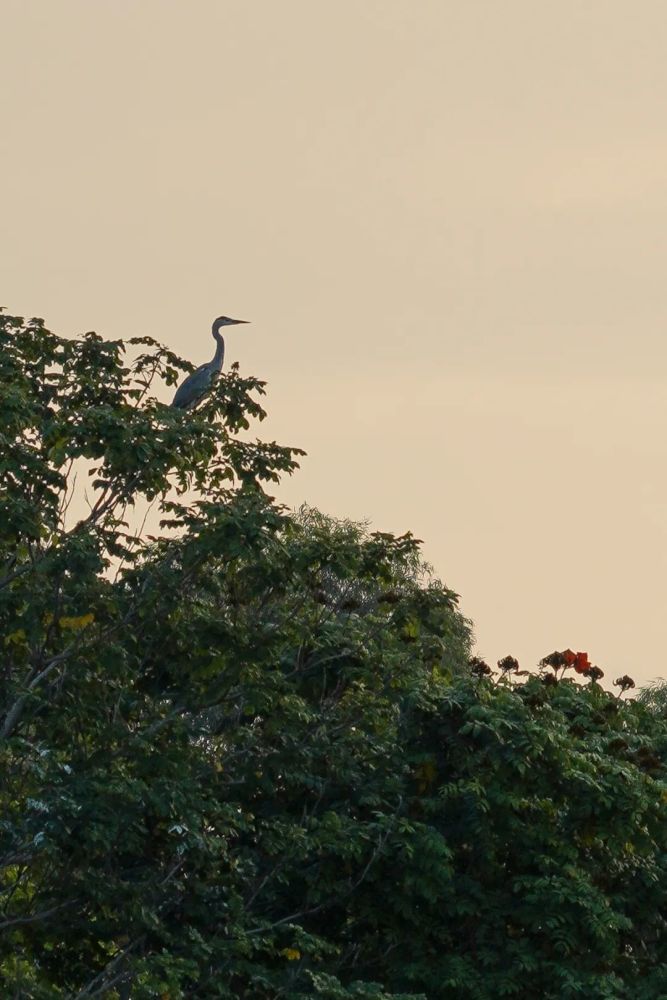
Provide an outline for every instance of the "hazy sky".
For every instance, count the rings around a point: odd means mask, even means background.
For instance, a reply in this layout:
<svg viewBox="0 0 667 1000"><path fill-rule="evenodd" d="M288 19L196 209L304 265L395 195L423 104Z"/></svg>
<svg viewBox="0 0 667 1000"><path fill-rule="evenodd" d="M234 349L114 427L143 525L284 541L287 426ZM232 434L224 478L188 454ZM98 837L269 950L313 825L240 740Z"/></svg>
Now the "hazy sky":
<svg viewBox="0 0 667 1000"><path fill-rule="evenodd" d="M214 354L209 322L221 312L253 321L228 337L228 359L269 382L269 419L258 432L310 453L279 497L425 539L424 553L475 623L479 652L493 662L511 651L527 667L555 648L585 649L611 680L626 671L642 682L664 674L667 456L667 280L667 2L651 0L140 0L0 0L0 208L0 300L12 313L43 316L54 331L72 337L92 328L111 338L150 333L199 364Z"/></svg>

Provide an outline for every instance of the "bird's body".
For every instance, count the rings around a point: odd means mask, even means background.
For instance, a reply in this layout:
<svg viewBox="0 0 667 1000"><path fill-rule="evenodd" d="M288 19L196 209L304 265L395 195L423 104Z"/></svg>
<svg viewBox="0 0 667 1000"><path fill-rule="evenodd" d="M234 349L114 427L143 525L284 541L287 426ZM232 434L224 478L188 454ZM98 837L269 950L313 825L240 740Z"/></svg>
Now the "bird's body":
<svg viewBox="0 0 667 1000"><path fill-rule="evenodd" d="M216 319L212 326L212 334L217 344L215 355L211 361L200 366L183 381L177 390L171 405L176 408L189 409L195 408L209 390L214 379L220 372L223 364L225 347L224 340L219 331L224 326L241 324L248 321L236 320L223 316Z"/></svg>

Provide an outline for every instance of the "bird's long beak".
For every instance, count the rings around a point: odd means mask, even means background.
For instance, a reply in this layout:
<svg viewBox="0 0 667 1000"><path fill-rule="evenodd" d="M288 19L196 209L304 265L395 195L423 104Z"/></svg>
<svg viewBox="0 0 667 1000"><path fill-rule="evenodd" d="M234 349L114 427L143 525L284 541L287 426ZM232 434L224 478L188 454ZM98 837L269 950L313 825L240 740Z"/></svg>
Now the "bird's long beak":
<svg viewBox="0 0 667 1000"><path fill-rule="evenodd" d="M252 321L237 320L233 320L234 324L245 324L250 322Z"/></svg>

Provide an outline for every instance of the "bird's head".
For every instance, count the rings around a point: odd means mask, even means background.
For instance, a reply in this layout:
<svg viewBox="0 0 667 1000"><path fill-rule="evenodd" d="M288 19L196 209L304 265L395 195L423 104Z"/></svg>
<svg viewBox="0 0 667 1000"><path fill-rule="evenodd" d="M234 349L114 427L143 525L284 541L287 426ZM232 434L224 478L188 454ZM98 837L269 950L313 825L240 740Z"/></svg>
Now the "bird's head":
<svg viewBox="0 0 667 1000"><path fill-rule="evenodd" d="M243 324L249 322L224 316L219 316L213 323L212 328L214 333L218 331L223 327L234 325Z"/></svg>

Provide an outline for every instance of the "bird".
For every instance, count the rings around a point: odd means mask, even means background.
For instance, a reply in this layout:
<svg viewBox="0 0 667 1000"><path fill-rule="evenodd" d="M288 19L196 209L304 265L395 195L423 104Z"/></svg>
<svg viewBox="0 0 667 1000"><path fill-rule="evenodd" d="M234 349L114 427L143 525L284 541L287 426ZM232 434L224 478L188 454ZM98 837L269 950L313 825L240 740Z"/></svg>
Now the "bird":
<svg viewBox="0 0 667 1000"><path fill-rule="evenodd" d="M222 370L225 346L223 338L219 331L222 327L241 324L249 322L224 316L220 316L213 321L212 328L212 334L217 344L215 355L211 361L200 366L184 380L178 388L171 404L172 407L186 410L194 408L201 400L210 388L215 376Z"/></svg>

